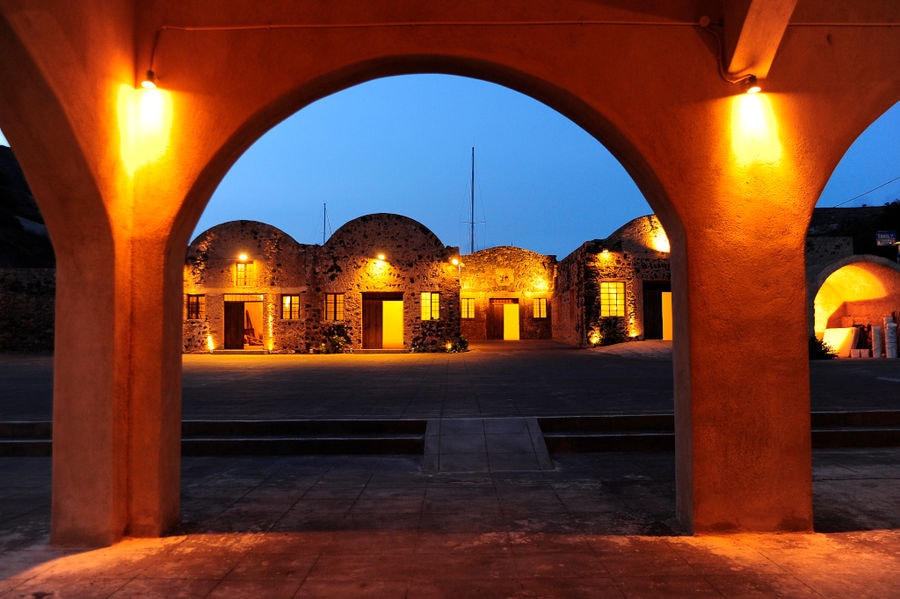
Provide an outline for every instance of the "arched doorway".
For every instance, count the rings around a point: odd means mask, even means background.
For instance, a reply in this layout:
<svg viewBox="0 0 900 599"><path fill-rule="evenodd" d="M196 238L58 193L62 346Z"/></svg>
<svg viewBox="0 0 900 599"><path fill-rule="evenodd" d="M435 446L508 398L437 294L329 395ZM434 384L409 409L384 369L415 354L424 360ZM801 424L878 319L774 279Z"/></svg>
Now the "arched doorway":
<svg viewBox="0 0 900 599"><path fill-rule="evenodd" d="M72 347L87 332L102 331L86 351L57 358L57 394L66 401L58 419L58 539L109 541L124 533L157 534L177 516L179 262L190 233L218 180L247 145L285 116L330 93L378 76L417 72L455 73L491 80L519 90L552 106L607 144L642 188L672 241L678 445L679 513L698 530L805 530L809 529L808 369L805 365L805 311L797 283L803 279L803 227L831 165L861 127L898 97L898 82L884 77L894 66L898 40L890 29L875 4L838 27L832 6L801 5L794 24L790 14L766 15L761 32L740 6L715 7L711 17L693 2L645 10L569 1L537 3L524 18L517 7L491 4L426 6L281 4L253 12L201 2L187 6L159 3L104 13L89 5L41 13L43 20L17 6L2 9L0 77L11 83L0 99L2 113L23 116L7 133L22 140L29 128L35 141L22 146L25 171L42 175L35 184L58 249L66 253L59 276L71 326L61 336ZM175 111L163 152L138 167L126 159L135 122L126 117L145 65L154 69ZM724 65L746 80L758 68L767 75L767 102L780 127L767 127L763 154L753 138L738 138L737 80L721 76ZM759 287L735 285L736 276L774 258L780 266ZM749 35L712 37L706 29L724 23ZM822 52L824 42L845 35L848 51ZM776 360L766 341L779 331L785 347ZM88 488L72 474L86 468L97 471ZM96 373L91 393L79 387L83 372ZM730 49L735 57L733 65L716 64ZM821 72L840 72L843 77L822 81ZM132 335L139 314L147 327ZM77 66L59 57L82 55ZM68 165L54 176L50 164ZM730 336L728 353L717 343ZM86 442L98 451L79 452Z"/></svg>

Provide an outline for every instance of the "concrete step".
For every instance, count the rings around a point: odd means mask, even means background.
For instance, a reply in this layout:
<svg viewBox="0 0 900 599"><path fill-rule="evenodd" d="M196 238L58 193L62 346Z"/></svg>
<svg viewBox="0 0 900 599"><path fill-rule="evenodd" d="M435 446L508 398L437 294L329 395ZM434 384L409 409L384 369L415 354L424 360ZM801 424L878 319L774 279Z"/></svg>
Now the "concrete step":
<svg viewBox="0 0 900 599"><path fill-rule="evenodd" d="M282 420L206 421L183 421L182 426L182 456L222 455L286 455L321 454L423 454L427 424L426 420L363 420L343 419L339 420Z"/></svg>
<svg viewBox="0 0 900 599"><path fill-rule="evenodd" d="M182 456L244 455L363 454L406 454L423 455L427 424L425 420L398 419L394 420L365 420L183 421L182 426ZM32 457L49 456L52 452L50 422L0 422L0 456L13 457Z"/></svg>
<svg viewBox="0 0 900 599"><path fill-rule="evenodd" d="M652 451L671 450L675 447L674 418L673 414L645 414L641 415L623 415L548 417L537 419L550 452L634 451ZM813 449L863 447L900 447L900 411L864 411L860 412L816 412L811 414L811 441Z"/></svg>

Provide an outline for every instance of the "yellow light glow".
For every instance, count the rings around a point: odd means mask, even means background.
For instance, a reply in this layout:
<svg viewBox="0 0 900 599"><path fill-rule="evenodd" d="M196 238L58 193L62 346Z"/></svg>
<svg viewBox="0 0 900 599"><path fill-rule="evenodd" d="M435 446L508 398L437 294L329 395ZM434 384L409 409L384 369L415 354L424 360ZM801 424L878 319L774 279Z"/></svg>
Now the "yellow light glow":
<svg viewBox="0 0 900 599"><path fill-rule="evenodd" d="M383 261L386 259L386 255L383 253L378 253L376 257L378 261Z"/></svg>
<svg viewBox="0 0 900 599"><path fill-rule="evenodd" d="M120 85L118 94L117 108L120 136L120 151L123 163L131 176L140 168L157 160L166 153L169 143L173 113L171 93L159 89L143 87L135 89L127 85Z"/></svg>
<svg viewBox="0 0 900 599"><path fill-rule="evenodd" d="M666 234L662 229L658 229L652 234L651 243L651 247L658 252L666 253L670 253L670 243Z"/></svg>
<svg viewBox="0 0 900 599"><path fill-rule="evenodd" d="M882 313L890 314L891 309L890 298L896 294L896 286L890 289L886 286L886 282L897 279L897 273L885 267L867 263L857 263L844 266L829 275L816 294L814 301L814 331L820 335L828 328L841 326L840 316L852 316L855 311L859 314ZM868 324L878 324L876 321Z"/></svg>
<svg viewBox="0 0 900 599"><path fill-rule="evenodd" d="M238 260L241 262L246 262L248 259L248 255L245 253L240 253L238 257Z"/></svg>
<svg viewBox="0 0 900 599"><path fill-rule="evenodd" d="M453 342L447 341L445 345L445 348L448 352L452 350L453 348L453 344L451 343Z"/></svg>
<svg viewBox="0 0 900 599"><path fill-rule="evenodd" d="M460 264L459 259L454 257L454 258L451 259L451 264L455 265L453 266L457 266Z"/></svg>
<svg viewBox="0 0 900 599"><path fill-rule="evenodd" d="M740 166L747 166L754 163L776 163L781 160L783 149L779 136L778 123L769 98L764 94L738 94L732 98L732 150Z"/></svg>
<svg viewBox="0 0 900 599"><path fill-rule="evenodd" d="M212 335L207 335L207 347L209 352L213 352L215 348L215 344Z"/></svg>
<svg viewBox="0 0 900 599"><path fill-rule="evenodd" d="M588 339L590 344L593 346L595 346L599 344L602 338L600 332L597 330L592 330L589 335Z"/></svg>

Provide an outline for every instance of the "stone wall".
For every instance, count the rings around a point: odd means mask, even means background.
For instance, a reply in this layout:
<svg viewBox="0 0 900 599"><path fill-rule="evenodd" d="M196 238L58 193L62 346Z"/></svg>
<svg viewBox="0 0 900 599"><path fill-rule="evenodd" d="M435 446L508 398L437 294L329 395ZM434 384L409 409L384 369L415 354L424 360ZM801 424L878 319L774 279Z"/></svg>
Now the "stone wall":
<svg viewBox="0 0 900 599"><path fill-rule="evenodd" d="M197 321L188 320L185 300L184 352L209 352L207 337L211 337L213 348L223 348L225 329L225 300L246 300L247 306L259 322L253 322L254 331L261 340L263 349L275 352L308 351L308 319L320 317L321 311L309 284L314 266L317 246L301 245L275 227L254 221L232 221L209 229L197 237L188 249L185 267L184 294L205 294L205 314ZM300 318L295 320L281 320L281 299L284 294L301 296ZM240 277L239 268L245 269L245 277Z"/></svg>
<svg viewBox="0 0 900 599"><path fill-rule="evenodd" d="M362 313L363 293L402 293L403 305L403 340L406 347L412 349L440 349L449 341L454 342L460 337L458 268L450 262L458 256L458 248L445 246L430 230L414 220L398 215L382 213L364 216L349 222L336 231L321 249L316 276L324 298L324 293L345 293L345 325L353 348L363 348ZM423 292L440 292L440 318L432 321L422 321L421 296Z"/></svg>
<svg viewBox="0 0 900 599"><path fill-rule="evenodd" d="M553 338L578 346L591 345L592 339L608 326L614 326L623 338L642 339L644 335L644 282L665 283L670 281L668 240L656 216L650 215L632 220L606 239L586 242L559 263L554 302L555 315L553 329ZM624 282L625 302L624 317L608 322L601 317L600 282Z"/></svg>
<svg viewBox="0 0 900 599"><path fill-rule="evenodd" d="M552 301L556 276L556 260L554 256L548 256L512 246L501 246L484 250L462 257L460 298L471 298L475 300L474 318L461 320L462 335L470 340L483 340L489 337L488 327L491 299L511 299L519 304L519 331L521 339L548 339L553 336L552 323L554 318ZM534 318L534 302L541 298L547 301L546 318Z"/></svg>
<svg viewBox="0 0 900 599"><path fill-rule="evenodd" d="M52 351L54 347L55 273L54 268L0 268L0 351L41 352Z"/></svg>
<svg viewBox="0 0 900 599"><path fill-rule="evenodd" d="M807 288L814 297L817 278L826 268L835 263L854 254L853 247L853 238L848 236L826 237L815 237L809 236L806 240L805 248L806 262L806 272Z"/></svg>
<svg viewBox="0 0 900 599"><path fill-rule="evenodd" d="M288 353L318 351L335 326L339 325L348 336L350 350L363 348L363 299L365 294L394 293L403 298L403 343L406 348L437 349L459 338L459 288L457 267L449 262L459 254L456 248L445 247L431 231L415 221L394 214L375 214L358 218L344 225L322 246L299 244L276 228L252 221L235 221L214 227L200 235L189 247L185 269L185 294L205 294L206 312L197 322L188 320L185 304L185 352L208 351L207 334L216 350L223 346L225 323L225 299L244 300L246 306L262 303L260 308L263 346L267 351ZM423 323L421 316L421 296L423 292L440 293L440 318ZM344 318L339 321L327 321L324 309L326 294L344 294ZM287 294L300 299L298 318L282 318L282 299ZM243 282L238 275L241 254L245 254L253 275Z"/></svg>

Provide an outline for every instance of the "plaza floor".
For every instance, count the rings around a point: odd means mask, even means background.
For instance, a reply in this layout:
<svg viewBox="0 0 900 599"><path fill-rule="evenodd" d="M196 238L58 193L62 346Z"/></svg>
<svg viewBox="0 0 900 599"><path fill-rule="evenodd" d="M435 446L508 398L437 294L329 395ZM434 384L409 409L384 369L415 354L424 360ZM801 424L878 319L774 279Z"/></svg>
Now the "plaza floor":
<svg viewBox="0 0 900 599"><path fill-rule="evenodd" d="M664 452L550 454L551 468L441 471L424 467L421 456L184 457L182 461L182 523L163 539L128 539L108 548L61 548L48 545L50 460L46 458L1 458L0 474L0 597L893 597L900 580L900 449L889 448L814 451L814 534L687 536L675 520L674 455ZM457 355L250 356L186 356L184 366L184 418L417 417L454 425L466 420L501 421L538 415L649 412L672 410L671 361L664 347L645 347L638 353L576 351L554 344L509 346L500 344ZM871 360L813 365L813 409L896 409L899 365ZM4 385L0 395L0 420L47 418L49 382L47 357L2 356Z"/></svg>

